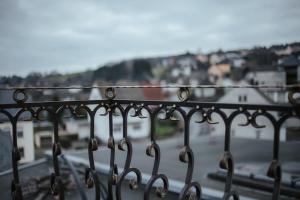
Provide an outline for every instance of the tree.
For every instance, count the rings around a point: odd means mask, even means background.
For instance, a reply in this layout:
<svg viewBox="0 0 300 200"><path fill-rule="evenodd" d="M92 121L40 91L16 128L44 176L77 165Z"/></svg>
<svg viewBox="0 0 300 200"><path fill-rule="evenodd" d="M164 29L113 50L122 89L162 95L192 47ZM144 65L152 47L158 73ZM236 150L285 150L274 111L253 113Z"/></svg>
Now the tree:
<svg viewBox="0 0 300 200"><path fill-rule="evenodd" d="M148 78L153 76L151 69L151 64L148 60L144 59L137 59L139 60L135 60L133 64L132 79L138 81L147 80Z"/></svg>

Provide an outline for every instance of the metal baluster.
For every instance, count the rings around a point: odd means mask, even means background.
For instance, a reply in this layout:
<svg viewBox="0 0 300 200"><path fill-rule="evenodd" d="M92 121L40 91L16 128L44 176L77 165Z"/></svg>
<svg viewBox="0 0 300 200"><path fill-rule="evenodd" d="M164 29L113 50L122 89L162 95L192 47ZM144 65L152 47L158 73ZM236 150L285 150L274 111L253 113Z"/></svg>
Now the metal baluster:
<svg viewBox="0 0 300 200"><path fill-rule="evenodd" d="M193 200L195 199L200 200L201 198L201 187L199 183L195 181L192 181L193 176L194 164L194 155L192 150L190 146L189 137L190 131L189 133L190 125L190 120L192 116L192 115L197 111L192 109L187 115L185 111L181 108L176 106L177 105L173 105L173 109L169 112L173 112L176 110L181 114L184 120L184 146L180 152L179 156L179 160L184 163L188 163L188 167L186 173L185 184L181 191L179 195L179 200L189 199ZM192 191L193 188L195 192Z"/></svg>
<svg viewBox="0 0 300 200"><path fill-rule="evenodd" d="M161 198L166 196L168 191L169 185L168 178L163 174L158 174L158 172L160 161L160 150L159 146L156 142L155 135L155 119L159 112L163 107L161 104L158 108L156 108L152 113L149 108L147 109L149 113L151 121L151 144L147 147L146 152L147 156L154 157L154 163L152 171L152 175L148 181L144 190L144 200L149 200L150 196L150 192L153 185L158 179L162 180L163 184L163 187L157 187L156 190L156 195Z"/></svg>
<svg viewBox="0 0 300 200"><path fill-rule="evenodd" d="M124 151L125 151L124 145L126 145L127 151L126 159L123 172L118 176L116 186L116 198L117 200L121 200L122 199L121 192L121 187L123 182L128 174L132 172L136 175L136 180L132 178L129 182L129 185L131 189L137 189L141 181L141 172L136 168L130 167L130 165L132 158L132 144L128 137L127 133L127 129L128 121L127 122L128 117L128 113L133 106L134 105L128 105L125 110L119 105L118 106L119 110L120 109L122 115L123 121L123 138L120 142L118 146L119 150Z"/></svg>
<svg viewBox="0 0 300 200"><path fill-rule="evenodd" d="M180 152L179 157L180 161L188 164L187 173L186 171L185 185L182 189L180 193L179 198L180 200L187 199L201 199L201 187L199 183L195 181L192 182L193 173L194 165L194 157L192 149L190 147L189 141L189 137L190 121L192 117L196 112L200 112L203 115L203 110L199 111L199 107L198 105L195 109L191 109L187 116L186 113L181 108L177 108L183 117L184 119L184 146ZM197 123L201 123L205 121L205 117L203 116L203 118L201 121L197 121ZM191 192L193 187L196 192Z"/></svg>
<svg viewBox="0 0 300 200"><path fill-rule="evenodd" d="M274 187L272 199L275 200L279 199L280 194L281 180L282 173L281 168L281 164L279 161L279 156L280 130L280 124L275 118L272 114L263 110L260 109L258 110L252 114L252 125L257 128L262 128L266 126L257 124L256 120L258 116L262 116L266 117L270 121L273 126L274 131L273 144L273 158L271 162L267 172L267 176L274 179Z"/></svg>
<svg viewBox="0 0 300 200"><path fill-rule="evenodd" d="M279 160L279 152L280 134L280 125L279 127L277 123L274 123L274 131L273 150L273 159L269 167L267 174L270 177L274 179L274 188L273 193L272 200L278 200L280 195L281 181L282 177L282 173L281 164Z"/></svg>
<svg viewBox="0 0 300 200"><path fill-rule="evenodd" d="M298 118L296 119L300 120L300 113L299 113L296 108L294 111L285 113L284 115L280 117L276 124L276 127L274 127L274 131L275 129L279 132L275 133L275 134L278 140L278 144L274 143L276 142L274 140L273 147L273 160L275 160L278 162L274 162L272 169L269 175L273 177L274 178L275 177L274 185L273 200L278 199L279 199L280 195L280 188L282 171L280 162L279 161L279 157L280 131L283 124L290 118ZM270 168L271 170L271 165Z"/></svg>
<svg viewBox="0 0 300 200"><path fill-rule="evenodd" d="M63 107L59 108L56 108L56 111L52 113L53 117L54 135L54 141L52 149L53 165L54 169L54 173L51 174L50 187L53 197L58 195L60 200L64 200L64 188L60 174L59 163L58 156L61 155L61 146L59 142L59 115L60 113L63 109Z"/></svg>
<svg viewBox="0 0 300 200"><path fill-rule="evenodd" d="M110 167L108 175L108 200L113 200L113 184L114 186L117 182L118 174L118 169L116 164L115 163L115 143L113 135L113 111L114 107L111 105L110 104L108 109L109 121L109 132L108 147L110 150Z"/></svg>
<svg viewBox="0 0 300 200"><path fill-rule="evenodd" d="M232 196L235 200L239 200L239 196L237 192L231 189L232 185L232 180L234 172L234 164L233 157L230 150L230 142L231 138L230 134L231 130L231 125L233 120L240 112L238 111L231 113L231 115L227 118L226 114L222 111L220 109L213 107L207 111L207 122L212 124L216 124L218 122L212 122L211 117L212 113L217 113L221 117L224 122L225 128L224 152L219 163L220 168L221 168L227 171L226 181L225 186L223 198L225 200L229 200Z"/></svg>
<svg viewBox="0 0 300 200"><path fill-rule="evenodd" d="M13 100L18 104L22 106L23 108L18 111L14 117L13 117L6 111L3 112L9 119L11 123L12 127L13 146L12 153L12 161L13 175L13 179L11 185L11 195L13 200L22 200L23 198L22 191L19 178L18 166L18 162L21 158L18 146L17 139L17 124L19 116L26 110L23 105L26 101L28 97L25 91L20 89L18 89L14 91L13 96Z"/></svg>
<svg viewBox="0 0 300 200"><path fill-rule="evenodd" d="M78 111L82 110L86 111L88 115L90 118L90 137L88 145L88 151L89 165L90 167L85 169L85 183L88 189L95 187L95 200L100 200L101 194L99 177L97 172L95 168L94 157L93 152L98 150L98 142L96 138L95 137L94 132L95 114L97 110L100 107L98 107L93 111L92 112L88 107L82 104L80 106L76 107L75 112L75 116L78 112Z"/></svg>
<svg viewBox="0 0 300 200"><path fill-rule="evenodd" d="M108 111L109 121L109 136L108 143L107 145L110 150L110 167L108 175L108 183L107 181L108 187L108 200L113 200L113 185L116 185L118 176L118 169L116 164L115 163L115 143L113 135L113 114L115 107L113 104L113 99L115 98L116 94L114 88L110 87L108 88L106 88L105 93L106 98L109 99Z"/></svg>
<svg viewBox="0 0 300 200"><path fill-rule="evenodd" d="M22 200L23 198L22 192L19 180L18 165L18 161L21 159L20 154L17 143L17 118L14 118L12 122L12 130L13 140L12 159L13 177L13 179L11 185L11 191L12 199L15 200Z"/></svg>

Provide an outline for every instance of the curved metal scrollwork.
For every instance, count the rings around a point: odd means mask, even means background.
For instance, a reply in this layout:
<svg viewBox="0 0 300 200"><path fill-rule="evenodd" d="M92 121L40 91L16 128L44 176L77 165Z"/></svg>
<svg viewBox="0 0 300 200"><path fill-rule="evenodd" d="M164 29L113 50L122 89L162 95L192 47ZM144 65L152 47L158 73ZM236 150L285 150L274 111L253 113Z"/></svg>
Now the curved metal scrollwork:
<svg viewBox="0 0 300 200"><path fill-rule="evenodd" d="M117 103L113 104L114 103L110 103L109 105L108 103L108 107L109 125L109 136L107 144L107 146L110 150L110 168L108 174L108 180L107 184L108 190L108 199L113 199L113 186L117 184L118 180L118 168L116 164L115 163L115 142L113 134L113 116L117 107Z"/></svg>
<svg viewBox="0 0 300 200"><path fill-rule="evenodd" d="M25 90L21 89L18 89L14 91L13 96L13 100L17 103L22 104L20 103L25 103L27 101L28 97L27 92L26 94Z"/></svg>
<svg viewBox="0 0 300 200"><path fill-rule="evenodd" d="M294 87L293 89L292 87L288 93L288 99L291 104L295 105L299 105L300 101L299 103L299 98L296 98L295 95L300 92L300 88L298 87Z"/></svg>
<svg viewBox="0 0 300 200"><path fill-rule="evenodd" d="M28 96L23 88L15 90L12 97L16 104L0 104L0 113L6 117L12 128L12 139L13 143L12 154L12 168L13 178L11 184L11 197L15 200L22 200L23 196L19 178L18 163L21 158L17 138L18 123L27 111L32 119L39 121L46 119L52 122L54 128L53 135L54 142L52 148L53 172L50 177L50 192L61 200L65 198L65 190L60 170L59 157L62 153L59 135L60 116L65 110L70 111L73 117L88 116L90 124L90 132L88 144L88 153L89 163L86 168L84 180L87 187L95 189L95 200L101 199L100 178L95 166L94 153L98 150L99 146L95 133L95 116L100 109L104 109L103 115L108 115L109 121L109 136L107 145L110 150L110 159L107 185L108 193L108 199L122 200L122 185L129 174L133 174L133 178L129 180L129 187L136 190L141 183L142 175L140 169L131 166L133 149L133 144L128 135L128 117L138 117L142 119L149 117L151 126L150 133L151 144L146 148L146 155L154 158L151 176L144 189L143 200L149 200L152 188L161 182L161 186L156 188L155 194L159 197L164 197L168 194L169 186L169 180L167 176L159 173L161 157L161 149L156 139L155 128L155 121L163 115L162 119L176 121L183 119L184 127L183 146L179 153L179 161L187 164L184 185L179 192L178 199L201 199L202 193L200 183L193 181L194 159L195 155L190 144L190 126L191 120L196 113L200 116L194 122L199 123L219 124L213 117L217 114L225 126L224 134L225 138L223 152L218 166L226 171L226 178L223 199L239 199L239 193L232 188L234 169L234 159L231 150L231 130L232 122L239 117L243 116L247 120L237 125L242 126L251 126L257 129L266 127L259 118L265 118L272 124L274 133L273 140L273 153L267 173L274 183L273 190L273 200L280 199L280 191L282 179L282 168L279 156L280 144L280 131L285 121L292 117L300 119L299 101L296 95L300 88L291 88L288 97L291 105L249 105L187 102L191 94L189 88L179 88L178 95L181 102L129 100L116 100L115 88L110 87L105 90L106 100L66 101L27 103ZM118 168L115 162L116 149L113 128L113 119L118 116L123 118L123 136L118 145L118 150L126 152L126 160L122 172L118 174ZM46 113L49 117L42 118Z"/></svg>
<svg viewBox="0 0 300 200"><path fill-rule="evenodd" d="M144 192L144 200L149 200L150 196L150 191L154 184L157 180L161 180L163 183L163 187L157 187L155 192L158 197L162 198L166 196L168 192L169 184L167 176L163 174L158 174L158 171L160 163L160 156L161 156L160 152L160 148L158 144L156 143L155 134L155 120L160 110L164 108L161 104L160 106L155 109L153 111L148 107L147 106L143 106L148 112L150 116L151 122L151 131L150 129L151 144L147 147L146 151L146 155L151 156L149 157L154 157L154 162L152 172L152 174L146 185Z"/></svg>
<svg viewBox="0 0 300 200"><path fill-rule="evenodd" d="M136 168L130 167L131 162L132 158L132 144L128 137L127 131L127 120L129 111L133 108L135 108L135 112L134 117L139 117L144 118L139 107L131 105L128 105L125 110L119 105L118 104L118 108L121 112L123 120L123 138L118 145L118 149L122 151L127 151L126 159L124 167L123 172L118 176L116 186L116 199L118 200L122 200L121 189L122 184L125 179L126 176L130 173L134 173L136 177L136 179L131 179L129 182L129 186L131 190L137 189L141 181L141 172Z"/></svg>
<svg viewBox="0 0 300 200"><path fill-rule="evenodd" d="M183 101L187 101L190 97L191 93L189 88L185 87L181 87L181 89L180 87L177 93L177 97L178 95L179 100L183 102Z"/></svg>
<svg viewBox="0 0 300 200"><path fill-rule="evenodd" d="M13 130L12 134L13 138L12 159L13 175L13 179L11 183L11 195L13 200L21 200L23 199L22 190L20 184L18 169L18 162L21 158L20 153L18 148L17 139L17 119L16 117L12 117L7 111L2 111L9 119L12 125L12 130Z"/></svg>
<svg viewBox="0 0 300 200"><path fill-rule="evenodd" d="M30 108L31 109L25 108L20 108L15 114L15 116L13 116L8 112L4 110L1 110L1 113L5 114L9 120L12 126L12 136L13 140L12 157L13 178L12 182L11 183L11 195L13 200L22 200L23 198L22 191L19 178L18 167L18 161L20 161L21 157L17 141L17 124L19 119L23 113L28 112L31 114L31 117L34 116L34 110ZM18 103L24 103L27 99L26 93L23 93L24 91L21 93L25 96L21 99L15 101ZM16 94L18 92L15 92L13 98L18 98Z"/></svg>
<svg viewBox="0 0 300 200"><path fill-rule="evenodd" d="M98 110L103 106L106 111L107 107L102 104L98 106L93 110L92 110L88 107L84 105L80 105L75 108L73 112L75 116L80 117L80 111L85 111L88 115L90 119L90 136L88 144L88 152L89 164L89 168L86 168L85 173L85 183L88 189L95 187L95 200L96 200L100 199L101 193L99 176L95 168L95 164L93 152L97 151L99 145L97 140L95 137L94 129L95 119L95 115Z"/></svg>
<svg viewBox="0 0 300 200"><path fill-rule="evenodd" d="M300 112L300 99L299 95L300 91L300 87L293 87L295 88L291 88L291 89L288 93L288 99L290 103L294 106L295 111L299 116ZM298 97L295 96L298 94Z"/></svg>
<svg viewBox="0 0 300 200"><path fill-rule="evenodd" d="M190 146L189 138L190 132L189 133L190 125L190 121L193 115L197 112L199 112L202 116L202 120L196 122L200 123L204 120L203 111L198 108L200 107L196 107L196 109L191 109L188 114L181 108L180 108L175 105L173 105L171 111L169 112L173 112L178 111L182 116L184 120L184 146L180 152L179 156L179 160L184 163L188 163L188 167L187 169L185 181L185 185L182 189L179 195L179 199L181 200L188 199L195 199L200 200L201 198L201 187L199 183L195 181L192 181L194 165L194 155L192 150Z"/></svg>
<svg viewBox="0 0 300 200"><path fill-rule="evenodd" d="M275 118L271 113L267 112L264 110L258 109L260 110L258 110L252 114L252 122L253 126L257 128L262 128L266 126L264 125L258 125L256 121L258 120L256 120L258 116L262 116L268 119L271 123L273 127L274 132L273 145L273 157L267 172L267 176L274 179L274 184L273 195L272 199L275 200L279 199L281 182L282 171L281 170L281 165L279 161L279 154L280 134L280 128L279 124Z"/></svg>
<svg viewBox="0 0 300 200"><path fill-rule="evenodd" d="M218 108L215 108L214 106L207 110L207 122L212 124L216 124L218 122L213 122L211 117L213 113L215 113L219 115L223 121L225 125L225 135L224 152L219 162L219 167L227 171L226 180L223 198L225 200L230 199L232 196L235 200L239 200L239 196L237 192L233 190L232 189L232 182L234 170L234 163L232 155L230 151L230 142L231 138L230 134L231 130L231 125L234 118L238 115L242 113L244 113L242 109L240 109L234 112L228 117L227 116L223 111Z"/></svg>
<svg viewBox="0 0 300 200"><path fill-rule="evenodd" d="M59 116L63 111L66 108L63 106L60 107L56 107L54 111L49 113L53 116L54 136L54 142L52 148L52 155L53 161L54 173L52 173L51 178L50 188L53 196L57 196L58 195L60 200L63 200L64 198L64 191L62 181L60 174L60 171L58 157L62 154L61 147L59 140Z"/></svg>
<svg viewBox="0 0 300 200"><path fill-rule="evenodd" d="M110 100L114 99L116 97L116 93L114 88L110 87L108 88L106 88L105 93L105 97Z"/></svg>

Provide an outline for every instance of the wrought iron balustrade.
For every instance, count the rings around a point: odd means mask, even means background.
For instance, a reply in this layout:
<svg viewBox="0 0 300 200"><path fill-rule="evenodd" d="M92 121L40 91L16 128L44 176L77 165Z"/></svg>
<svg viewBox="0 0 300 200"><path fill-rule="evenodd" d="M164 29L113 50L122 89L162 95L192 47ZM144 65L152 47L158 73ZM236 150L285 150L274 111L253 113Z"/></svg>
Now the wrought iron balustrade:
<svg viewBox="0 0 300 200"><path fill-rule="evenodd" d="M50 187L53 195L58 196L61 200L65 198L64 189L59 163L59 157L63 154L60 142L59 127L59 115L67 109L75 117L79 117L80 113L85 113L89 116L90 130L90 134L87 152L89 160L89 166L85 172L85 183L88 188L93 188L95 192L94 199L99 200L101 197L101 189L100 185L101 179L95 168L94 153L100 147L95 136L95 115L99 109L104 109L109 119L109 138L107 142L107 146L110 150L110 157L108 179L106 184L108 195L107 199L111 200L116 199L126 199L121 192L121 188L126 177L130 173L135 173L135 179L129 180L129 185L131 189L136 189L141 183L143 169L135 168L131 166L133 144L128 136L127 121L131 111L134 110L132 117L136 117L145 118L145 111L150 120L150 137L149 146L145 147L146 155L154 158L153 166L151 175L144 189L144 200L150 199L150 194L156 182L160 180L162 187L156 187L156 195L163 198L168 195L169 183L168 177L159 170L161 158L161 153L155 132L156 125L155 120L163 113L164 119L171 119L175 120L175 113L182 116L184 127L183 147L178 153L180 162L186 163L186 172L184 186L178 196L179 200L188 199L201 199L201 186L197 181L193 181L193 171L195 167L194 162L195 155L190 144L190 123L192 118L196 113L200 114L201 118L197 123L206 123L215 124L212 115L218 114L225 125L224 134L224 150L218 166L227 172L225 185L223 199L239 199L238 191L232 190L232 181L234 173L234 160L231 150L231 125L234 119L241 115L245 116L247 120L245 124L241 124L241 126L252 126L256 128L260 128L264 127L258 122L258 116L263 116L269 120L273 127L273 154L267 175L272 178L274 183L273 192L273 199L280 199L280 195L282 176L281 164L279 155L280 147L280 128L286 120L292 117L300 118L300 107L295 95L299 91L299 87L286 87L289 91L289 104L283 105L264 105L242 104L233 104L187 101L190 94L189 86L179 87L178 94L180 101L150 101L118 99L113 86L106 88L106 99L102 100L70 101L27 102L27 97L26 90L30 90L35 88L19 88L15 89L13 97L15 103L11 104L4 104L0 105L0 113L5 116L10 123L12 128L12 138L13 142L12 155L12 163L13 179L11 183L11 197L15 200L19 200L23 199L18 168L18 162L20 159L20 152L18 146L17 132L19 119L25 113L30 113L31 119L37 121L41 120L41 115L46 112L51 117L54 129L53 135L54 139L52 151L53 167L54 171L51 175ZM123 137L118 145L115 142L113 128L114 113L117 111L121 115L123 122ZM115 154L118 149L127 152L126 161L122 172L118 171L115 161ZM280 113L280 116L274 116L274 112ZM224 110L230 110L229 114ZM14 113L10 112L14 109Z"/></svg>

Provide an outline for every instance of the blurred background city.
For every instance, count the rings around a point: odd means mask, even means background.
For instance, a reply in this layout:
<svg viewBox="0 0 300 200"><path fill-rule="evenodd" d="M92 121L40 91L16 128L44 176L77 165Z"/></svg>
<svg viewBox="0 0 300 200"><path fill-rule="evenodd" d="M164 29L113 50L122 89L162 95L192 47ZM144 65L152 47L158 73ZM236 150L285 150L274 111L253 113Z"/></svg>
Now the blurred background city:
<svg viewBox="0 0 300 200"><path fill-rule="evenodd" d="M64 89L28 89L28 102L61 101L81 101L105 99L104 90L95 86L154 86L158 88L141 87L137 88L116 89L116 99L172 101L178 101L177 88L163 88L167 85L216 85L224 88L192 88L189 101L204 102L269 105L288 105L288 91L280 86L300 84L300 2L296 0L210 1L95 1L91 0L83 1L39 1L1 0L0 7L0 104L14 103L12 90L2 90L11 87L72 87ZM272 181L266 175L273 151L273 128L268 119L263 117L259 122L267 127L259 129L249 126L238 126L244 119L236 119L231 129L233 158L235 158L235 172L240 181L236 184L242 195L241 199L270 199L272 188L257 189L257 186ZM194 179L200 182L203 187L222 193L224 186L224 175L217 165L224 148L224 124L191 123L190 132L191 143L195 156ZM43 171L51 171L51 164L44 163L28 167L29 163L39 163L45 156L51 156L53 137L53 126L51 117L45 115L45 120L35 121L25 115L19 120L17 134L19 151L21 155L20 166L27 166L20 174L23 183L28 184L33 176L43 176ZM162 152L160 172L179 182L184 182L186 166L178 161L178 154L183 145L183 121L180 116L174 116L177 120L158 120L155 133ZM289 119L280 130L280 155L282 166L282 183L285 187L285 194L299 194L300 185L297 181L300 177L300 133L299 120ZM84 114L79 118L74 118L64 112L59 119L59 130L60 142L65 155L77 162L88 162L87 151L90 133L90 119ZM132 165L141 169L144 174L151 174L153 160L145 155L146 147L150 142L150 122L149 117L140 119L129 116L128 123L128 135L133 144L133 156ZM0 187L0 194L9 195L10 179L12 141L11 137L12 127L1 113L0 118ZM100 146L95 155L95 162L109 165L109 150L106 146L109 136L108 117L98 115L95 119L95 134ZM114 137L117 144L122 138L123 125L121 117L116 114L113 126ZM231 85L278 86L271 88L247 88L241 89L225 88ZM115 159L119 166L124 166L125 154L117 150ZM74 181L70 180L68 187L71 191L75 190ZM297 199L287 195L281 199ZM222 121L218 116L214 116L215 121ZM71 193L68 199L77 199Z"/></svg>

